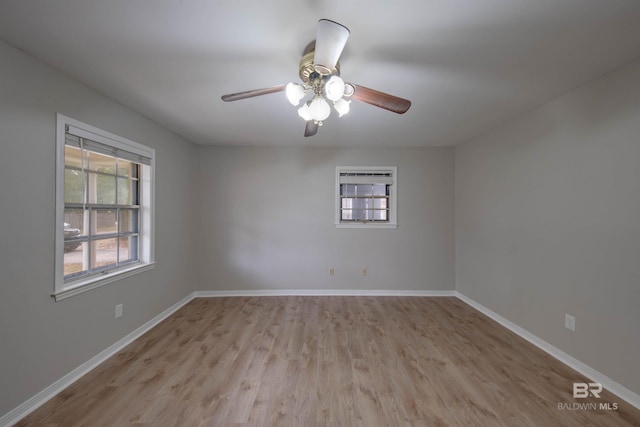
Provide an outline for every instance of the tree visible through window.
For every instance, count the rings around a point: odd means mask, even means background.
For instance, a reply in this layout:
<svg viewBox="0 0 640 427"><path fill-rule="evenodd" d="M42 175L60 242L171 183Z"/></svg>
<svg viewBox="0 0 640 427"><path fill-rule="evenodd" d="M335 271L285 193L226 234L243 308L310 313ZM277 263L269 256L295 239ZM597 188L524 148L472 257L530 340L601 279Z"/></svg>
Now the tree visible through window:
<svg viewBox="0 0 640 427"><path fill-rule="evenodd" d="M88 273L104 267L124 265L138 260L139 220L139 164L113 156L104 155L84 148L84 140L68 134L66 138L65 153L65 214L64 275L66 279Z"/></svg>

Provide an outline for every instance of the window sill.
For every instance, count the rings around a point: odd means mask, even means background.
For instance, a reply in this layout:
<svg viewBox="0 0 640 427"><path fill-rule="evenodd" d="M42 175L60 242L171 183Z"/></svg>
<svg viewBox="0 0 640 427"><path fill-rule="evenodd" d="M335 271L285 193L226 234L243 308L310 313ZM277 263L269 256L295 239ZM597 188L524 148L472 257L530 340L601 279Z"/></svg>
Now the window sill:
<svg viewBox="0 0 640 427"><path fill-rule="evenodd" d="M335 226L337 228L358 228L379 229L394 229L398 227L398 224L386 223L377 223L369 222L367 223L336 223Z"/></svg>
<svg viewBox="0 0 640 427"><path fill-rule="evenodd" d="M52 295L57 302L65 299L97 288L116 281L153 269L155 265L155 261L154 263L149 263L137 265L121 270L116 271L105 275L95 276L82 280L73 283L73 285L59 292L57 292Z"/></svg>

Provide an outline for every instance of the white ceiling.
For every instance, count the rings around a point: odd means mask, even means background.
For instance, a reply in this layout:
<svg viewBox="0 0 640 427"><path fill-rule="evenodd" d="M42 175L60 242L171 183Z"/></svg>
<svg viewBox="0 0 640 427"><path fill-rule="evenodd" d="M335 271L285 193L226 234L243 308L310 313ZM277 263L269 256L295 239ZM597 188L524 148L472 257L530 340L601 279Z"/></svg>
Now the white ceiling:
<svg viewBox="0 0 640 427"><path fill-rule="evenodd" d="M198 144L332 146L449 146L462 143L507 120L640 56L640 0L420 0L400 1L280 0L272 1L216 0L1 0L0 5L0 38ZM362 103L352 103L351 113L342 118L332 115L314 138L303 138L304 123L282 93L226 103L219 98L224 94L297 81L298 63L303 47L315 37L316 23L319 18L329 18L350 27L351 35L341 59L341 74L345 80L410 99L414 105L402 116Z"/></svg>

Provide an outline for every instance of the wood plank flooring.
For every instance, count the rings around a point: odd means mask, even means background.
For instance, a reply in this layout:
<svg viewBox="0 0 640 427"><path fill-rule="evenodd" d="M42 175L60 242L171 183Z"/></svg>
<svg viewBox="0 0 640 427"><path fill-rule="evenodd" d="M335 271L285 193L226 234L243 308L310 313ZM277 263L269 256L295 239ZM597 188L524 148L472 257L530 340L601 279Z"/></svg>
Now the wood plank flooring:
<svg viewBox="0 0 640 427"><path fill-rule="evenodd" d="M609 392L603 392L600 399L572 399L572 384L588 380L456 298L392 297L237 297L195 299L21 421L18 426L448 426L640 426L640 412ZM599 409L601 404L618 405L616 410Z"/></svg>

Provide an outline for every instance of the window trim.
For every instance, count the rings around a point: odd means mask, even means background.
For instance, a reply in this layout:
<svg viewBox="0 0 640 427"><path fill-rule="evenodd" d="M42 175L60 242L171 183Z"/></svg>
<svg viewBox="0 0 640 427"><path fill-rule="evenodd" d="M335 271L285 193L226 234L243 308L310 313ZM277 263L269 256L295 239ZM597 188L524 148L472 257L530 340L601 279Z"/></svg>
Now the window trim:
<svg viewBox="0 0 640 427"><path fill-rule="evenodd" d="M334 223L336 228L363 228L386 229L394 229L398 227L397 216L397 191L398 183L397 166L336 166L335 173L335 194ZM374 172L372 171L387 172L391 172L393 181L389 186L389 220L386 222L379 222L369 221L365 222L341 221L340 216L341 205L340 192L340 177L341 173L350 172Z"/></svg>
<svg viewBox="0 0 640 427"><path fill-rule="evenodd" d="M58 301L108 284L151 269L155 266L155 251L154 247L155 235L155 153L154 149L84 123L58 113L56 117L56 159L55 194L55 264L54 269L55 273L53 298ZM63 228L65 207L64 198L65 142L67 125L83 133L85 137L110 146L149 158L148 173L140 176L140 205L141 227L139 231L140 259L134 264L130 264L104 273L70 281L65 283L64 276L64 232Z"/></svg>

